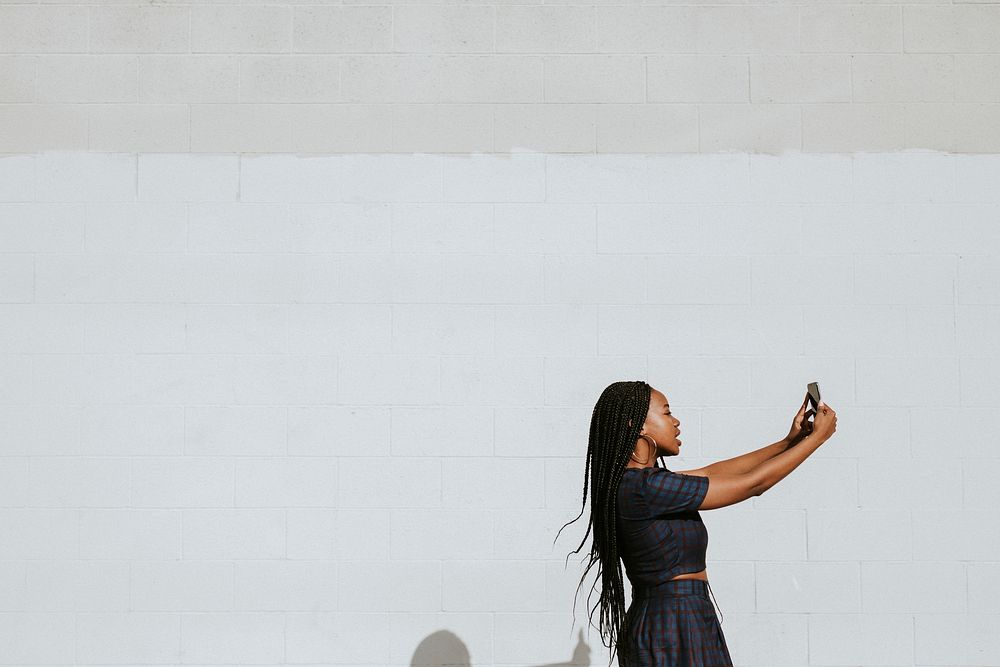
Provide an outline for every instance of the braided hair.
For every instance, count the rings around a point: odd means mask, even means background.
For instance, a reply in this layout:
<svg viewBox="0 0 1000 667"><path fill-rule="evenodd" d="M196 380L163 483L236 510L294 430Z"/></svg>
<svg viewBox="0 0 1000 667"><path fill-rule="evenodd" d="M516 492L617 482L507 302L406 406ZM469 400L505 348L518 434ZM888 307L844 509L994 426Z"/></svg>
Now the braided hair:
<svg viewBox="0 0 1000 667"><path fill-rule="evenodd" d="M614 382L603 391L593 410L590 427L584 479L583 500L580 514L561 528L555 539L566 526L580 518L586 505L588 481L592 490L591 514L586 533L578 548L569 553L579 553L593 527L593 540L588 563L577 589L577 593L591 568L597 563L602 586L599 602L601 609L598 627L602 642L608 648L614 647L609 660L609 667L617 649L618 641L625 629L626 614L624 594L624 585L618 548L616 521L617 489L648 412L652 388L642 380ZM595 605L588 616L591 620Z"/></svg>

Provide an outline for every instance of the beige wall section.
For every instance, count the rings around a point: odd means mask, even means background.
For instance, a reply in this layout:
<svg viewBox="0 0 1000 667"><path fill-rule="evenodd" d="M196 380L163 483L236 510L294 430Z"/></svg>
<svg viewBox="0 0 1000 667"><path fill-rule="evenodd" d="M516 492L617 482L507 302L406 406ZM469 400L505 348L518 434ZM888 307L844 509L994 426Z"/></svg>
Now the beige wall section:
<svg viewBox="0 0 1000 667"><path fill-rule="evenodd" d="M73 150L159 152L506 152L527 150L551 153L747 152L839 152L923 149L975 153L1000 151L1000 3L891 3L603 4L292 4L233 4L19 3L2 0L0 7L0 151Z"/></svg>

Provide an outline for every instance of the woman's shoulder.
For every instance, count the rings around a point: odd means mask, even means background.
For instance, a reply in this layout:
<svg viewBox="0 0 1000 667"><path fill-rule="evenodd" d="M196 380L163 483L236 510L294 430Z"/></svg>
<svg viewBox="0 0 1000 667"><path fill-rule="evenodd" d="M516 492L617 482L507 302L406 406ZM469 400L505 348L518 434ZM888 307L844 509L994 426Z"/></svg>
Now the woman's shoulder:
<svg viewBox="0 0 1000 667"><path fill-rule="evenodd" d="M626 467L623 479L633 477L637 479L641 479L653 475L672 475L677 474L670 470L669 469L657 466L648 466L644 467Z"/></svg>

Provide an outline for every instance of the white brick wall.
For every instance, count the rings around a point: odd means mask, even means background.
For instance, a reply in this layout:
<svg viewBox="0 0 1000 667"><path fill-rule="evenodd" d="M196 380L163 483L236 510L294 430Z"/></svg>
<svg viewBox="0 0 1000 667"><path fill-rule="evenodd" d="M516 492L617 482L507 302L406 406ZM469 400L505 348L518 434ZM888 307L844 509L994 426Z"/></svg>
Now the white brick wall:
<svg viewBox="0 0 1000 667"><path fill-rule="evenodd" d="M837 435L787 479L758 499L703 515L710 531L709 570L734 658L741 666L1000 665L1000 566L999 460L993 437L998 383L1000 158L923 152L808 155L269 155L41 152L0 158L0 371L0 531L0 664L258 664L395 665L466 650L471 665L531 665L608 657L595 631L587 631L587 581L573 609L580 557L563 560L584 536L586 514L553 541L557 528L580 512L590 409L611 381L644 377L669 396L688 436L680 470L731 456L781 438L809 380L818 379L841 419Z"/></svg>
<svg viewBox="0 0 1000 667"><path fill-rule="evenodd" d="M410 665L447 660L476 667L607 663L607 652L588 620L590 576L573 606L582 567L575 550L586 529L586 513L552 544L557 529L580 511L590 409L608 382L642 377L667 394L684 424L686 456L669 467L695 467L772 442L783 435L809 381L818 379L841 418L837 436L777 487L745 504L703 514L710 531L709 572L738 667L1000 666L1000 461L994 441L1000 371L1000 3L987 0L906 3L676 2L641 4L214 3L50 2L0 0L0 378L0 665Z"/></svg>
<svg viewBox="0 0 1000 667"><path fill-rule="evenodd" d="M756 153L886 151L914 148L967 153L1000 153L1000 3L990 0L902 3L806 3L749 1L720 3L603 4L253 3L46 3L0 0L0 151L14 153L54 150L162 153L385 153L506 153L524 149L552 153L683 153L743 151Z"/></svg>

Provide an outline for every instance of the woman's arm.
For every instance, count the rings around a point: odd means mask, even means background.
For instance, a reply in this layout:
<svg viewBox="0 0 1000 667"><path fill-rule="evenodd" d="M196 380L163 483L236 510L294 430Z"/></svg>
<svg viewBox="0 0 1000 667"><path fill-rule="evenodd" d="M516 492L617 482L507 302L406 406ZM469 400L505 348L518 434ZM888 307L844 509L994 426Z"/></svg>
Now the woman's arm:
<svg viewBox="0 0 1000 667"><path fill-rule="evenodd" d="M788 448L778 455L769 459L756 467L748 474L753 477L757 495L762 494L780 481L796 468L833 434L831 429L825 425L824 429L819 433L815 431L798 440L795 446Z"/></svg>
<svg viewBox="0 0 1000 667"><path fill-rule="evenodd" d="M759 496L784 478L814 452L830 436L816 433L811 433L802 437L798 437L779 453L765 460L749 471L735 473L729 470L723 472L718 468L714 469L710 466L692 471L677 471L683 473L704 475L715 479L709 484L707 493L698 509L713 509L730 505L746 500L750 496ZM744 457L760 454L784 444L780 441L742 456L720 462L722 464L729 464L734 461L748 460Z"/></svg>
<svg viewBox="0 0 1000 667"><path fill-rule="evenodd" d="M785 438L776 442L753 451L705 466L700 470L709 475L718 474L736 475L747 473L766 461L783 452L794 443Z"/></svg>

